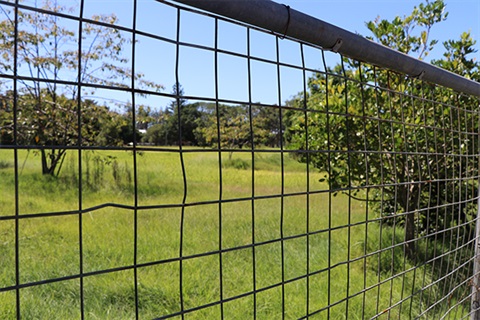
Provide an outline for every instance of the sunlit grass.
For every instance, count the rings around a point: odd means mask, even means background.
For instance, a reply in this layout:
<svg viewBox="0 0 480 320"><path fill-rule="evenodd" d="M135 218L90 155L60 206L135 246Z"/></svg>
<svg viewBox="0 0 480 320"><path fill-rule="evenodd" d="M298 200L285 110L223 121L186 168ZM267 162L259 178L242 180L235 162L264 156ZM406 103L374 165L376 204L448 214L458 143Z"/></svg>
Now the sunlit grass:
<svg viewBox="0 0 480 320"><path fill-rule="evenodd" d="M229 153L220 154L206 150L183 153L186 182L184 186L181 157L178 151L164 152L145 151L137 156L137 199L134 192L135 180L134 160L132 151L82 151L82 193L79 194L78 153L73 151L68 154L59 177L45 177L40 174L40 159L31 152L18 151L19 215L71 211L68 215L25 218L18 221L19 253L19 282L26 283L50 280L55 282L25 287L20 290L20 314L24 319L74 319L80 317L80 265L86 275L83 280L84 313L87 318L110 319L134 319L137 305L140 318L147 319L180 312L182 295L185 309L192 309L224 299L234 299L223 304L223 313L226 319L261 319L298 318L314 312L314 319L349 319L369 318L384 312L380 319L410 317L410 300L390 309L391 304L404 299L431 281L432 275L427 266L397 275L413 266L404 259L401 228L393 234L392 228L374 223L366 223L366 203L351 201L344 195L333 196L326 192L327 184L319 182L322 175L311 168L308 178L305 164L298 163L285 152L283 156L284 168L282 176L282 155L278 152L256 153L253 165L251 153L235 153L232 158L236 163L229 162ZM0 288L15 286L15 222L9 219L0 221ZM0 216L15 216L15 193L13 152L4 149L0 153ZM0 292L0 319L16 318L16 291ZM216 304L187 314L186 319L219 319L222 309ZM106 203L134 206L136 200L140 207L137 211L109 206L99 209L93 207ZM139 266L137 270L138 301L135 300L134 263ZM417 314L428 306L412 303L412 314ZM433 286L424 294L436 297L437 286ZM65 281L53 281L70 275L75 278ZM80 217L74 210L88 210ZM82 246L82 260L80 264L80 241ZM381 251L365 258L364 254ZM368 219L375 218L370 210ZM106 269L114 272L98 273Z"/></svg>

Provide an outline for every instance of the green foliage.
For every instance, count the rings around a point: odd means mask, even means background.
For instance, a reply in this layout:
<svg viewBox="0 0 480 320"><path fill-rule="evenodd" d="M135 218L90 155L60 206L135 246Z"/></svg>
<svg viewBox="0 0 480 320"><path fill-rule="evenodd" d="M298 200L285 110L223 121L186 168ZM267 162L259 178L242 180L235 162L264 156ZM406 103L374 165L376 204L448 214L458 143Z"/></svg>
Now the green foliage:
<svg viewBox="0 0 480 320"><path fill-rule="evenodd" d="M107 107L97 105L93 100L83 100L78 109L78 102L68 98L64 95L54 95L46 88L39 90L39 96L26 91L18 95L16 109L19 116L17 120L17 145L48 146L37 151L41 154L42 168L42 173L53 175L59 174L66 150L62 148L47 148L51 146L57 147L78 145L80 141L82 146L99 145L105 146L126 144L133 141L133 131L131 122L125 117L114 112L109 111ZM0 129L4 132L1 144L13 144L14 137L13 106L13 91L8 91L5 97L8 103L5 109L7 113L0 125ZM78 126L78 116L80 112L81 131ZM79 130L81 133L81 141L79 136Z"/></svg>
<svg viewBox="0 0 480 320"><path fill-rule="evenodd" d="M205 138L206 144L215 147L221 146L224 149L232 149L236 147L241 148L245 145L249 144L251 140L250 126L248 108L241 106L236 106L218 105L218 114L215 106L211 105L210 113L207 115L206 124L198 129Z"/></svg>
<svg viewBox="0 0 480 320"><path fill-rule="evenodd" d="M134 131L132 123L132 120L127 113L127 115L122 115L115 112L109 111L105 116L100 118L101 125L95 137L94 144L102 146L115 146L126 145L134 141ZM135 134L138 140L141 136L140 132L136 130Z"/></svg>
<svg viewBox="0 0 480 320"><path fill-rule="evenodd" d="M434 60L433 63L445 69L473 80L479 81L480 77L480 73L479 62L474 58L470 58L472 54L478 52L474 48L476 41L472 39L470 32L463 32L461 35L459 40L449 40L444 42L443 44L445 48L444 59L440 60Z"/></svg>
<svg viewBox="0 0 480 320"><path fill-rule="evenodd" d="M266 146L275 147L280 145L280 121L278 107L254 105L250 107L242 105L229 105L201 102L189 103L183 98L184 92L181 86L174 85L172 94L179 97L164 109L149 117L151 124L143 138L143 142L155 145L178 145L181 131L181 144L186 145L220 147L228 149L240 148L251 145L252 141L255 146Z"/></svg>
<svg viewBox="0 0 480 320"><path fill-rule="evenodd" d="M169 105L165 111L161 111L157 116L157 123L149 127L145 136L143 139L144 142L156 145L179 145L180 133L181 131L181 140L182 145L198 145L199 143L196 131L199 126L199 121L197 120L201 117L201 113L199 109L199 104L190 104L183 98L184 94L183 88L179 85L177 90L177 85L173 85L173 94L179 97Z"/></svg>
<svg viewBox="0 0 480 320"><path fill-rule="evenodd" d="M293 118L286 134L292 149L314 151L316 153L298 153L298 158L313 165L325 174L325 179L334 193L344 191L353 198L371 202L380 217L384 217L386 222L392 221L391 216L408 213L400 216L396 223L405 225L405 240L412 240L417 236L446 229L458 224L467 223L475 217L465 205L457 204L459 194L468 192L469 199L476 194L477 187L476 182L467 178L478 176L477 159L466 155L478 154L477 141L468 136L479 131L477 109L478 101L474 98L451 92L420 81L344 59L341 64L326 73L318 73L309 78L307 95L300 94L290 102L290 106L299 109L308 108L307 116ZM403 18L396 17L391 23L385 20L367 23L369 27L380 42L407 53L411 50L425 56L436 42L426 42L431 26L447 18L442 0L416 6L411 15ZM435 62L443 67L471 77L478 76L479 63L468 55L474 52L474 42L468 34L463 34L460 41L445 41L445 60ZM419 37L411 36L410 31L417 26L426 30L425 36ZM409 257L414 258L416 245L411 241L405 249ZM367 194L359 194L365 187L369 187ZM430 209L437 206L446 206L442 210ZM451 177L462 178L452 182ZM469 229L466 234L473 236Z"/></svg>
<svg viewBox="0 0 480 320"><path fill-rule="evenodd" d="M422 3L417 7L415 6L411 14L407 16L401 17L397 16L391 21L378 18L365 24L373 34L375 39L384 45L395 49L407 54L411 52L417 53L419 59L425 58L438 42L437 40L433 40L429 41L429 37L432 26L447 19L448 13L444 11L446 6L443 0L437 0L430 2L427 0L426 3Z"/></svg>
<svg viewBox="0 0 480 320"><path fill-rule="evenodd" d="M202 117L198 120L200 124L196 131L198 136L202 137L205 144L214 147L220 147L228 149L241 148L244 146L251 146L252 142L255 147L262 146L277 147L280 143L280 120L278 111L276 107L269 107L257 105L252 105L251 107L239 105L228 105L202 104Z"/></svg>
<svg viewBox="0 0 480 320"><path fill-rule="evenodd" d="M184 144L218 147L220 140L220 146L227 149L241 148L251 145L252 139L256 146L268 146L273 147L279 145L279 118L277 113L269 108L257 106L252 106L251 117L249 107L237 105L232 106L219 104L217 117L216 105L212 103L198 103L181 105L181 116L182 140ZM143 142L152 143L156 145L178 145L178 109L174 107L160 113L160 123L152 125L148 130ZM251 131L251 125L253 129L253 135ZM250 116L253 121L250 123Z"/></svg>
<svg viewBox="0 0 480 320"><path fill-rule="evenodd" d="M169 134L168 127L162 124L153 124L147 131L143 138L143 142L152 144L157 145L168 145L169 140L168 137Z"/></svg>

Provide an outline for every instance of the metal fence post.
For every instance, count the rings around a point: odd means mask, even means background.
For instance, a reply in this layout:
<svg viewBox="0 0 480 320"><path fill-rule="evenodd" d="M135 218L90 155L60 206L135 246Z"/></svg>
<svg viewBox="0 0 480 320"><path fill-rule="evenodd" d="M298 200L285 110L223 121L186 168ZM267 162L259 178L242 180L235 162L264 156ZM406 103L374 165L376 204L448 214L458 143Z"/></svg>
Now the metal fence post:
<svg viewBox="0 0 480 320"><path fill-rule="evenodd" d="M480 291L479 293L480 285L480 273L480 238L479 240L480 234L480 187L478 191L477 210L477 215L475 237L475 242L474 263L473 270L472 287L471 310L471 320L480 320Z"/></svg>
<svg viewBox="0 0 480 320"><path fill-rule="evenodd" d="M434 83L451 88L457 91L480 97L480 83L474 81L414 58L405 54L369 40L361 36L328 23L293 9L286 10L284 5L268 0L218 0L214 1L202 0L175 0L177 2L240 21L274 32L280 35L311 43L360 61L364 61L377 66L415 77L420 77L425 81Z"/></svg>

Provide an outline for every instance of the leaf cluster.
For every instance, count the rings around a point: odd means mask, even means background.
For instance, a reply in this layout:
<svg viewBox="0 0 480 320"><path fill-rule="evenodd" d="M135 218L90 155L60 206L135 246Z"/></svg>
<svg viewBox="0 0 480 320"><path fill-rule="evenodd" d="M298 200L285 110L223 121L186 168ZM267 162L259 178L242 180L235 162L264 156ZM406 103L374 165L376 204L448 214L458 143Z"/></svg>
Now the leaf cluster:
<svg viewBox="0 0 480 320"><path fill-rule="evenodd" d="M391 21L378 17L374 20L366 23L367 28L372 32L374 39L384 45L398 50L401 52L408 54L412 52L416 53L419 59L425 58L438 42L437 40L429 40L431 28L436 24L447 19L449 13L445 11L446 6L443 0L436 0L430 3L428 0L424 3L420 3L418 7L416 5L411 14L402 17L397 16Z"/></svg>

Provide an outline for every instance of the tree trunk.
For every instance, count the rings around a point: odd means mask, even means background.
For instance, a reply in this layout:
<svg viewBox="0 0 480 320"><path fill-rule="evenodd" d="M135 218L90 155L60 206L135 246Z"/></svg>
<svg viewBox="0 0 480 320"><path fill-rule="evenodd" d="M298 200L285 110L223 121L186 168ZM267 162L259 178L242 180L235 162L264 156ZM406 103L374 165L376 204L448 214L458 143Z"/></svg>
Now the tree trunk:
<svg viewBox="0 0 480 320"><path fill-rule="evenodd" d="M51 166L48 164L47 151L46 153L45 149L41 149L41 154L42 170L42 174L46 175L47 174L53 175L53 170L51 170Z"/></svg>
<svg viewBox="0 0 480 320"><path fill-rule="evenodd" d="M405 255L409 258L413 260L415 257L416 251L414 238L415 240L415 213L417 209L418 203L418 199L417 194L418 190L414 187L412 188L408 185L404 185L399 191L399 205L403 208L404 212L407 212L405 216L405 235L404 239L405 243Z"/></svg>
<svg viewBox="0 0 480 320"><path fill-rule="evenodd" d="M415 213L418 212L419 206L420 189L416 186L412 186L407 192L408 198L407 211L408 213L405 218L405 250L406 256L412 260L416 260L416 247L414 239L415 239L415 231L416 227L415 220Z"/></svg>
<svg viewBox="0 0 480 320"><path fill-rule="evenodd" d="M42 174L46 175L47 174L51 175L55 175L55 170L60 161L63 157L65 154L66 150L58 150L58 153L55 153L55 148L51 153L47 153L45 149L41 149Z"/></svg>
<svg viewBox="0 0 480 320"><path fill-rule="evenodd" d="M406 215L405 220L405 253L407 257L413 260L415 257L416 250L415 249L415 242L413 241L415 238L415 212L414 210L410 210L410 212Z"/></svg>

